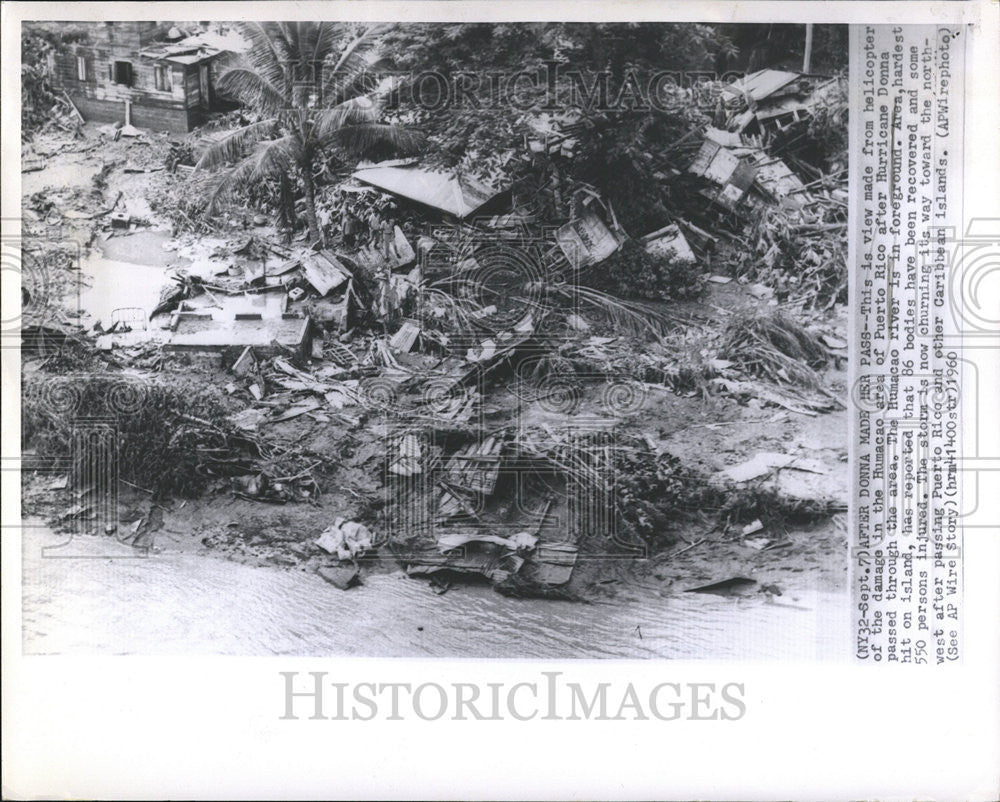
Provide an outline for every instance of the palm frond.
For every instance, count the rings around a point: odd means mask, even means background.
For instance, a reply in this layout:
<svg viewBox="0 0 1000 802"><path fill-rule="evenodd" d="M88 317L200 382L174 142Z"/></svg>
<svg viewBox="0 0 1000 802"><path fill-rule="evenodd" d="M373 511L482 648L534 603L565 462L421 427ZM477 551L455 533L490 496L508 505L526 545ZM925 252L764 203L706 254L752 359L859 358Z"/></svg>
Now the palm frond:
<svg viewBox="0 0 1000 802"><path fill-rule="evenodd" d="M239 27L241 32L250 42L251 46L246 56L255 71L271 85L277 87L287 87L287 66L290 60L290 55L282 39L282 33L275 22L242 22Z"/></svg>
<svg viewBox="0 0 1000 802"><path fill-rule="evenodd" d="M206 211L210 215L215 213L219 202L244 187L257 183L269 175L290 172L298 159L300 143L297 137L289 135L278 139L259 142L251 155L230 170L222 172L210 195Z"/></svg>
<svg viewBox="0 0 1000 802"><path fill-rule="evenodd" d="M401 153L414 153L425 143L425 137L419 132L394 125L382 123L365 123L345 126L333 132L324 140L324 144L336 146L353 155L363 155L374 146L381 145L388 146Z"/></svg>
<svg viewBox="0 0 1000 802"><path fill-rule="evenodd" d="M196 170L209 170L224 164L239 161L245 154L246 148L262 139L270 139L274 137L277 131L277 125L275 120L269 119L253 123L238 129L225 138L207 147L196 164Z"/></svg>
<svg viewBox="0 0 1000 802"><path fill-rule="evenodd" d="M259 110L268 116L272 116L290 104L290 99L284 94L283 83L273 84L263 73L258 72L252 63L231 68L221 75L218 82L219 89L235 97L246 106Z"/></svg>
<svg viewBox="0 0 1000 802"><path fill-rule="evenodd" d="M665 316L658 314L648 307L628 301L590 287L579 285L573 288L572 292L564 287L557 288L556 292L569 299L574 299L604 314L617 329L634 334L650 334L657 339L661 338L669 323Z"/></svg>
<svg viewBox="0 0 1000 802"><path fill-rule="evenodd" d="M315 34L311 46L312 50L310 58L312 63L320 65L324 62L343 32L343 26L335 23L322 22L315 25Z"/></svg>
<svg viewBox="0 0 1000 802"><path fill-rule="evenodd" d="M792 318L778 311L761 312L753 311L734 316L723 333L720 349L720 355L739 364L750 373L771 378L776 381L796 382L812 388L820 387L822 383L816 369L825 365L827 361L826 350L814 334Z"/></svg>
<svg viewBox="0 0 1000 802"><path fill-rule="evenodd" d="M368 70L371 55L379 45L381 37L392 27L386 24L380 24L368 28L346 46L334 64L325 66L321 91L326 106L337 105L348 99L346 90L357 83L359 77Z"/></svg>
<svg viewBox="0 0 1000 802"><path fill-rule="evenodd" d="M334 107L315 111L313 115L316 139L322 142L331 138L337 131L346 126L353 125L377 123L382 109L370 99L365 97L351 99Z"/></svg>

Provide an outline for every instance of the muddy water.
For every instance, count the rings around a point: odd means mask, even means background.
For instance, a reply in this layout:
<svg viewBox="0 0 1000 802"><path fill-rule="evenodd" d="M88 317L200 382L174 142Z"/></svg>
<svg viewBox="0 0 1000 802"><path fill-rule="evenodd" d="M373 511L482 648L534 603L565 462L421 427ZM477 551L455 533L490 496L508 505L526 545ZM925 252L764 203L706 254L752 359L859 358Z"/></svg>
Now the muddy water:
<svg viewBox="0 0 1000 802"><path fill-rule="evenodd" d="M169 233L160 231L142 231L130 235L115 237L99 244L99 249L91 252L82 262L83 285L79 299L80 308L105 325L109 324L112 310L137 306L148 314L158 305L161 289L168 283L169 266L180 266L188 263L162 247L170 238Z"/></svg>
<svg viewBox="0 0 1000 802"><path fill-rule="evenodd" d="M438 597L426 582L395 574L369 576L361 586L344 593L309 572L240 564L209 554L165 552L138 559L106 538L79 537L57 551L42 552L66 540L41 527L27 527L23 543L23 645L26 653L301 655L564 658L663 657L674 658L817 659L843 652L843 598L832 594L787 594L774 603L757 593L745 598L724 598L695 594L598 604L509 599L482 587L463 587Z"/></svg>

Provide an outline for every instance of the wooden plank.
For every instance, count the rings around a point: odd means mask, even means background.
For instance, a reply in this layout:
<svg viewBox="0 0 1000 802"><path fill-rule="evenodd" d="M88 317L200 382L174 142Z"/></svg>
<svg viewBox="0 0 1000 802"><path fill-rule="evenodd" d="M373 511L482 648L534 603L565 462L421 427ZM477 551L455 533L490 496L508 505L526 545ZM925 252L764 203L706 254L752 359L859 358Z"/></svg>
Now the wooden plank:
<svg viewBox="0 0 1000 802"><path fill-rule="evenodd" d="M319 254L308 255L303 254L299 257L306 279L321 296L325 296L348 280L348 276L326 258Z"/></svg>
<svg viewBox="0 0 1000 802"><path fill-rule="evenodd" d="M406 319L403 323L399 330L392 337L389 344L391 349L397 352L405 353L409 353L412 349L417 337L420 332L420 327L417 321Z"/></svg>

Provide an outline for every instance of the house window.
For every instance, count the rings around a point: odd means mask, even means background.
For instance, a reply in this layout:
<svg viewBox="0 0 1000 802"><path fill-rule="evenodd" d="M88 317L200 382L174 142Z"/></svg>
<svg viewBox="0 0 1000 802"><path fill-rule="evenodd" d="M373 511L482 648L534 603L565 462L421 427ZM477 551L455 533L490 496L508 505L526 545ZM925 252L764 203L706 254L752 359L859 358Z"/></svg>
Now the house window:
<svg viewBox="0 0 1000 802"><path fill-rule="evenodd" d="M87 81L86 66L86 60L84 56L77 56L76 62L77 72L77 79L80 81Z"/></svg>
<svg viewBox="0 0 1000 802"><path fill-rule="evenodd" d="M159 91L171 91L170 71L168 67L160 65L158 66L154 66L154 77L155 89Z"/></svg>
<svg viewBox="0 0 1000 802"><path fill-rule="evenodd" d="M115 61L112 66L112 79L114 83L129 86L132 84L133 71L131 62L125 61Z"/></svg>

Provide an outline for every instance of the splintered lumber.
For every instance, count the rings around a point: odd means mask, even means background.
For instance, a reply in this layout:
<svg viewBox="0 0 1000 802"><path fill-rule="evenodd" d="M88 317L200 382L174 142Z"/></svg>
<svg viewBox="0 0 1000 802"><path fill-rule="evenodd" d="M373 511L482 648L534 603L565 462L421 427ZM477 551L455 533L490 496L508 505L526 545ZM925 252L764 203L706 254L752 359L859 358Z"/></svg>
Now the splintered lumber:
<svg viewBox="0 0 1000 802"><path fill-rule="evenodd" d="M324 356L339 366L344 367L349 367L357 363L357 359L353 353L342 344L335 340L325 343Z"/></svg>
<svg viewBox="0 0 1000 802"><path fill-rule="evenodd" d="M339 261L335 264L331 262L329 257L321 253L315 254L302 254L299 258L306 279L321 296L325 296L348 280L347 270L342 270Z"/></svg>
<svg viewBox="0 0 1000 802"><path fill-rule="evenodd" d="M73 102L68 94L64 89L62 93L74 116L78 119L80 123L84 123L86 121L76 106Z"/></svg>
<svg viewBox="0 0 1000 802"><path fill-rule="evenodd" d="M419 440L413 434L407 434L400 440L398 447L398 454L396 459L389 468L390 473L402 476L410 476L421 473L422 469L421 463L422 451Z"/></svg>
<svg viewBox="0 0 1000 802"><path fill-rule="evenodd" d="M495 436L490 436L480 443L472 443L462 448L453 455L446 469L449 482L464 489L488 495L494 492L498 480L501 463L501 452L504 444L502 439Z"/></svg>
<svg viewBox="0 0 1000 802"><path fill-rule="evenodd" d="M255 355L252 346L247 346L232 366L231 371L238 376L244 376L253 371L257 363Z"/></svg>
<svg viewBox="0 0 1000 802"><path fill-rule="evenodd" d="M389 343L390 348L394 351L402 353L407 353L411 351L420 332L420 327L417 321L406 319L403 323L399 330L394 334Z"/></svg>
<svg viewBox="0 0 1000 802"><path fill-rule="evenodd" d="M459 516L476 518L475 508L470 499L463 495L464 491L444 482L439 482L438 487L440 491L435 506L435 514L437 522L443 522Z"/></svg>

